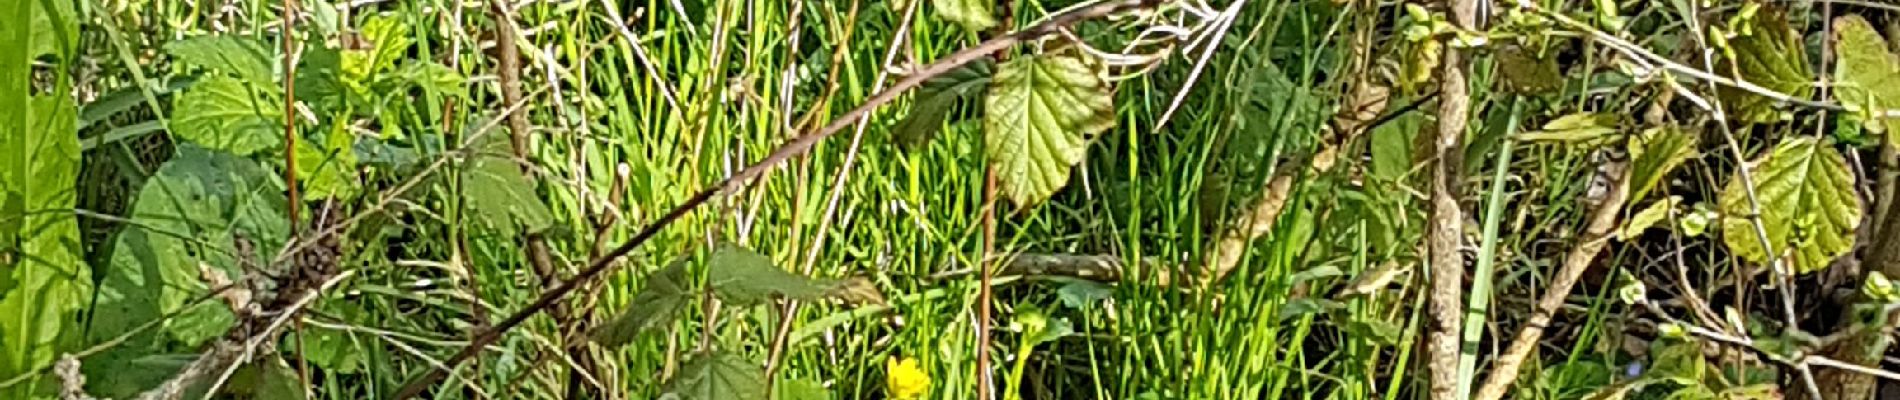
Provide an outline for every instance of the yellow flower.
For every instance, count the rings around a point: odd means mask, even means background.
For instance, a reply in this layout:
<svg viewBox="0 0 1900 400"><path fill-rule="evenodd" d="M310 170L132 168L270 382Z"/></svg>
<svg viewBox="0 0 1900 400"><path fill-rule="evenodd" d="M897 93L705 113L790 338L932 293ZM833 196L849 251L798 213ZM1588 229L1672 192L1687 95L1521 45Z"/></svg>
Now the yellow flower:
<svg viewBox="0 0 1900 400"><path fill-rule="evenodd" d="M919 362L915 359L893 357L887 360L887 390L892 399L903 400L910 400L918 398L929 389L930 381L928 374L919 366Z"/></svg>

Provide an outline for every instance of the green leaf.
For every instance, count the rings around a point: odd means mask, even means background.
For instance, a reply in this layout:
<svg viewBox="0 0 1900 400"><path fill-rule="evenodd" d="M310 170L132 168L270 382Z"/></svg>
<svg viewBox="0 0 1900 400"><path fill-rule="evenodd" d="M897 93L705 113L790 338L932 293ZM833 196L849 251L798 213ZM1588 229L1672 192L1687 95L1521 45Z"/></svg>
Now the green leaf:
<svg viewBox="0 0 1900 400"><path fill-rule="evenodd" d="M939 17L947 21L955 23L973 32L980 32L995 26L998 22L992 14L993 2L986 0L933 0L932 4Z"/></svg>
<svg viewBox="0 0 1900 400"><path fill-rule="evenodd" d="M91 268L84 263L80 233L72 210L77 198L75 188L81 161L76 131L77 112L71 98L63 95L27 96L23 90L0 101L0 376L16 376L53 362L57 354L72 349L78 337L80 316L92 296ZM22 53L10 53L0 58L0 72L17 72L24 60L15 58ZM36 384L26 384L11 388L0 388L0 398L23 398ZM19 83L25 83L26 73L19 76Z"/></svg>
<svg viewBox="0 0 1900 400"><path fill-rule="evenodd" d="M235 319L228 306L214 300L186 310L187 302L208 292L201 267L235 281L242 261L259 266L271 250L282 248L289 230L284 218L285 200L280 186L269 171L247 159L181 144L176 155L147 180L133 205L130 218L134 221L118 234L93 310L89 341L105 341L170 312L183 313L161 325L163 333L183 349L194 349L197 345L224 333ZM114 350L135 357L168 350L165 339L145 334ZM248 253L239 247L239 238L250 244Z"/></svg>
<svg viewBox="0 0 1900 400"><path fill-rule="evenodd" d="M1098 282L1079 280L1065 284L1057 290L1057 296L1062 304L1075 309L1087 309L1111 297L1113 293L1113 289L1106 285Z"/></svg>
<svg viewBox="0 0 1900 400"><path fill-rule="evenodd" d="M1707 374L1710 364L1704 359L1699 345L1691 341L1676 339L1661 339L1653 343L1650 353L1651 363L1646 373L1661 377L1668 377L1690 382L1700 382Z"/></svg>
<svg viewBox="0 0 1900 400"><path fill-rule="evenodd" d="M1646 230L1666 218L1670 210L1674 209L1681 200L1680 196L1672 196L1666 199L1655 202L1631 217L1617 230L1616 235L1619 240L1627 241L1639 236Z"/></svg>
<svg viewBox="0 0 1900 400"><path fill-rule="evenodd" d="M1535 51L1523 48L1521 45L1497 46L1496 59L1498 68L1505 88L1511 91L1522 94L1538 94L1561 89L1564 81L1557 64L1555 54L1539 54Z"/></svg>
<svg viewBox="0 0 1900 400"><path fill-rule="evenodd" d="M928 79L920 87L910 113L893 128L899 145L908 148L920 147L932 139L937 131L943 127L951 110L964 99L982 93L989 83L994 70L994 62L988 58L980 58L943 74Z"/></svg>
<svg viewBox="0 0 1900 400"><path fill-rule="evenodd" d="M1749 169L1760 205L1760 218L1773 250L1763 249L1753 224L1747 217L1753 213L1739 174L1731 178L1720 197L1724 241L1731 252L1744 259L1758 263L1767 263L1770 257L1779 257L1784 249L1793 248L1794 271L1805 273L1825 268L1832 260L1853 247L1855 229L1862 213L1860 201L1854 190L1853 177L1841 155L1829 145L1812 138L1787 139L1764 158L1750 163Z"/></svg>
<svg viewBox="0 0 1900 400"><path fill-rule="evenodd" d="M468 91L465 86L466 79L460 73L441 64L433 62L412 62L405 65L399 74L405 79L423 89L443 94L462 93Z"/></svg>
<svg viewBox="0 0 1900 400"><path fill-rule="evenodd" d="M323 329L306 330L308 341L304 346L305 355L311 364L331 373L344 374L353 374L362 370L364 348L359 346L354 335L346 331Z"/></svg>
<svg viewBox="0 0 1900 400"><path fill-rule="evenodd" d="M323 142L317 143L308 142L299 144L296 149L298 175L302 186L302 200L311 200L353 197L360 185L356 180L356 160L354 148L354 136L346 128L346 124L334 124L332 131L325 135Z"/></svg>
<svg viewBox="0 0 1900 400"><path fill-rule="evenodd" d="M773 264L770 258L741 246L728 243L717 246L709 260L709 283L715 294L722 300L741 307L757 304L766 300L774 294L797 300L818 300L827 295L830 284L785 271Z"/></svg>
<svg viewBox="0 0 1900 400"><path fill-rule="evenodd" d="M696 355L682 367L678 376L665 384L664 392L684 400L764 399L766 395L763 370L758 365L740 356L715 351Z"/></svg>
<svg viewBox="0 0 1900 400"><path fill-rule="evenodd" d="M1889 51L1887 43L1870 23L1856 14L1835 18L1835 52L1840 58L1835 64L1837 99L1848 109L1859 114L1868 131L1887 132L1888 144L1900 145L1900 128L1900 119L1877 115L1889 109L1900 108L1900 57Z"/></svg>
<svg viewBox="0 0 1900 400"><path fill-rule="evenodd" d="M646 285L629 303L626 309L607 324L595 329L591 337L603 346L614 347L630 343L641 333L661 327L670 322L677 312L691 297L691 291L687 289L686 263L682 260L674 262L653 274Z"/></svg>
<svg viewBox="0 0 1900 400"><path fill-rule="evenodd" d="M777 382L773 387L777 400L832 400L833 396L829 389L818 383L803 379L788 379Z"/></svg>
<svg viewBox="0 0 1900 400"><path fill-rule="evenodd" d="M1538 141L1568 143L1590 145L1599 144L1615 132L1619 118L1616 114L1606 113L1590 113L1586 112L1569 114L1558 118L1546 124L1541 130L1519 133L1517 137L1520 140L1537 142Z"/></svg>
<svg viewBox="0 0 1900 400"><path fill-rule="evenodd" d="M276 100L280 95L274 86L251 84L226 76L214 76L199 81L191 88L174 100L174 117L171 121L171 132L177 137L208 148L246 155L282 145L282 103Z"/></svg>
<svg viewBox="0 0 1900 400"><path fill-rule="evenodd" d="M272 57L262 44L248 37L229 35L211 35L191 38L170 43L164 47L178 62L209 70L226 72L232 74L248 85L270 86L275 81L272 64Z"/></svg>
<svg viewBox="0 0 1900 400"><path fill-rule="evenodd" d="M374 75L391 69L412 44L411 30L402 20L390 15L377 15L368 19L360 29L363 40L367 41L369 48L348 50L344 51L342 60L347 81L362 83L368 83Z"/></svg>
<svg viewBox="0 0 1900 400"><path fill-rule="evenodd" d="M486 150L470 157L462 173L462 185L464 200L476 217L488 226L503 232L513 232L521 228L536 233L553 225L553 215L535 192L533 183L522 171L520 166L509 155L505 140L496 139L481 147Z"/></svg>
<svg viewBox="0 0 1900 400"><path fill-rule="evenodd" d="M1811 84L1815 79L1810 71L1800 34L1790 27L1784 12L1777 7L1757 13L1751 28L1737 32L1735 37L1728 40L1730 51L1723 52L1735 68L1719 68L1727 77L1739 77L1773 91L1804 99L1809 97L1815 86ZM1743 122L1770 123L1788 119L1792 114L1776 107L1776 100L1724 85L1717 92L1721 101L1729 107L1730 117Z"/></svg>
<svg viewBox="0 0 1900 400"><path fill-rule="evenodd" d="M268 359L246 364L233 374L226 393L257 400L302 400L308 398L298 375L281 357L270 355Z"/></svg>
<svg viewBox="0 0 1900 400"><path fill-rule="evenodd" d="M15 0L23 3L31 2L31 22L24 26L32 28L28 58L37 58L44 55L54 55L61 59L65 59L78 48L78 25L76 21L77 15L73 7L77 1ZM49 10L49 5L55 8Z"/></svg>
<svg viewBox="0 0 1900 400"><path fill-rule="evenodd" d="M1002 183L1002 193L1020 206L1026 207L1042 202L1068 183L1071 168L1084 158L1087 143L1092 137L1114 126L1113 99L1106 84L1079 58L1066 55L1035 55L1019 57L1002 66L994 77L986 100L985 138L986 152Z"/></svg>
<svg viewBox="0 0 1900 400"><path fill-rule="evenodd" d="M1627 149L1631 159L1631 173L1628 183L1630 196L1627 201L1634 203L1641 200L1675 168L1694 155L1697 140L1695 136L1684 133L1675 125L1647 129L1628 143Z"/></svg>

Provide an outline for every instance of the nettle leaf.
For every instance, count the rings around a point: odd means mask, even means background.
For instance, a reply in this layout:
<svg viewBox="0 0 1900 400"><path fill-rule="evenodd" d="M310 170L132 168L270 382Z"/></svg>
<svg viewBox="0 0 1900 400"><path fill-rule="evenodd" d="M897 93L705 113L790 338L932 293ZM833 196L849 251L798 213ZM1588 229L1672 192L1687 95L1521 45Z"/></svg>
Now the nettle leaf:
<svg viewBox="0 0 1900 400"><path fill-rule="evenodd" d="M1800 34L1790 27L1784 11L1771 8L1759 12L1753 20L1753 28L1743 30L1729 41L1730 51L1725 52L1734 68L1720 70L1730 77L1739 77L1768 89L1797 98L1807 98L1814 89L1812 76ZM1731 117L1744 122L1770 123L1789 119L1792 113L1776 107L1775 100L1739 89L1724 86L1718 89L1718 96L1729 108Z"/></svg>
<svg viewBox="0 0 1900 400"><path fill-rule="evenodd" d="M268 86L275 82L272 64L272 56L259 41L246 37L229 35L212 35L191 38L170 43L165 46L166 51L182 63L209 70L227 72L250 84Z"/></svg>
<svg viewBox="0 0 1900 400"><path fill-rule="evenodd" d="M201 267L234 279L240 273L238 256L257 261L285 244L289 227L284 219L285 199L271 172L249 159L181 143L173 159L162 165L140 190L129 217L134 221L116 236L108 267L104 268L87 340L93 343L103 342L169 313L180 312L180 316L166 321L158 332L136 336L103 355L104 359L126 361L175 352L195 352L198 345L225 332L236 319L222 302L206 302L186 310L189 301L208 292L208 285L201 276ZM124 397L166 377L149 375L151 367L124 362L86 362L85 367L91 376L139 376L147 379L102 380L94 383L112 397ZM250 243L251 253L240 252L239 237Z"/></svg>
<svg viewBox="0 0 1900 400"><path fill-rule="evenodd" d="M0 100L0 148L0 317L0 372L0 376L15 376L54 362L55 356L77 344L80 316L92 295L91 267L84 263L80 232L72 210L77 199L75 187L81 160L76 131L77 112L71 98L63 95L28 96L23 94ZM0 397L25 398L35 385L28 384L9 389L0 387ZM8 53L0 72L28 64L22 52ZM18 46L18 42L0 47Z"/></svg>
<svg viewBox="0 0 1900 400"><path fill-rule="evenodd" d="M355 170L357 162L354 147L354 136L347 129L345 124L334 124L332 129L320 143L301 143L295 150L299 180L303 190L301 194L304 200L339 198L353 196L360 185L357 183Z"/></svg>
<svg viewBox="0 0 1900 400"><path fill-rule="evenodd" d="M686 400L765 399L766 395L763 369L751 361L736 355L715 351L697 355L682 367L678 376L665 384L664 393Z"/></svg>
<svg viewBox="0 0 1900 400"><path fill-rule="evenodd" d="M990 164L995 168L1002 183L1002 194L1024 207L1040 203L1068 183L1071 168L1083 159L1088 140L1114 126L1113 100L1108 87L1082 59L1068 55L1033 55L1019 57L1002 66L994 77L986 100L985 142Z"/></svg>
<svg viewBox="0 0 1900 400"><path fill-rule="evenodd" d="M721 300L741 307L757 304L777 295L799 300L815 300L823 298L827 295L832 284L788 272L774 265L770 258L741 246L727 243L719 245L709 259L709 285Z"/></svg>
<svg viewBox="0 0 1900 400"><path fill-rule="evenodd" d="M893 128L898 144L907 148L920 147L932 139L943 126L952 109L963 100L981 93L989 85L994 69L994 62L988 58L980 58L943 74L928 79L920 87L910 113Z"/></svg>
<svg viewBox="0 0 1900 400"><path fill-rule="evenodd" d="M282 102L277 100L280 95L275 87L268 84L255 85L233 78L219 75L202 79L174 100L174 115L169 130L177 137L208 148L245 155L282 145Z"/></svg>
<svg viewBox="0 0 1900 400"><path fill-rule="evenodd" d="M1856 14L1837 18L1834 23L1836 35L1835 52L1840 59L1835 66L1837 99L1851 111L1858 113L1866 129L1870 131L1887 133L1888 143L1900 146L1900 124L1900 119L1877 116L1886 110L1900 108L1900 56L1889 51L1887 43L1869 22Z"/></svg>
<svg viewBox="0 0 1900 400"><path fill-rule="evenodd" d="M1723 215L1722 234L1729 250L1745 260L1766 264L1770 257L1779 257L1785 249L1793 249L1794 271L1805 273L1823 269L1836 257L1853 248L1854 230L1861 218L1861 203L1854 190L1854 178L1842 156L1827 143L1811 138L1788 139L1775 147L1771 153L1749 164L1748 170L1752 177L1760 207L1760 218L1773 250L1763 249L1749 216L1752 210L1739 174L1731 178L1720 197L1720 209Z"/></svg>
<svg viewBox="0 0 1900 400"><path fill-rule="evenodd" d="M1695 154L1697 137L1683 132L1676 125L1647 129L1628 143L1627 150L1632 161L1629 182L1630 202L1640 201L1664 178L1675 168Z"/></svg>
<svg viewBox="0 0 1900 400"><path fill-rule="evenodd" d="M595 329L592 335L593 340L605 346L614 347L630 343L642 333L661 327L670 322L680 308L690 300L691 292L688 287L686 264L683 260L674 262L653 274L645 286L629 303L627 308L607 324Z"/></svg>
<svg viewBox="0 0 1900 400"><path fill-rule="evenodd" d="M505 140L496 139L481 147L485 150L470 157L462 173L462 186L464 199L468 207L475 211L474 216L492 227L502 231L510 232L520 229L536 232L546 229L553 224L552 213L536 194L533 183L509 154Z"/></svg>
<svg viewBox="0 0 1900 400"><path fill-rule="evenodd" d="M995 26L998 22L992 14L993 2L986 0L933 0L932 4L940 18L957 24L971 31L980 32Z"/></svg>

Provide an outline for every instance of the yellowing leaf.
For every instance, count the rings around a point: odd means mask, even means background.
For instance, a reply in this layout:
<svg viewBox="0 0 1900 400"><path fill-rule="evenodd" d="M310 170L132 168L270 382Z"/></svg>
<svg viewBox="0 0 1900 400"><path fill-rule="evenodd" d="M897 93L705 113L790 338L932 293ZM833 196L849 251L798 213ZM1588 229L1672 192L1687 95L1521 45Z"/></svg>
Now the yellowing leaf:
<svg viewBox="0 0 1900 400"><path fill-rule="evenodd" d="M1801 35L1790 27L1784 12L1776 8L1759 12L1753 20L1754 26L1741 32L1729 42L1731 51L1725 52L1734 68L1718 68L1727 76L1741 78L1771 90L1798 98L1807 98L1813 90L1814 78L1810 72L1805 50L1800 42ZM1729 108L1731 117L1741 121L1767 123L1785 120L1792 114L1776 107L1775 100L1723 85L1718 91L1720 98Z"/></svg>
<svg viewBox="0 0 1900 400"><path fill-rule="evenodd" d="M1772 247L1765 250L1749 217L1753 213L1739 173L1730 179L1719 199L1722 215L1722 235L1729 250L1741 258L1763 264L1791 249L1795 272L1804 273L1823 269L1836 257L1853 248L1854 230L1861 218L1861 203L1854 190L1854 179L1841 155L1829 145L1812 138L1797 138L1787 140L1775 147L1771 153L1749 164L1748 170L1752 177L1760 207L1760 219Z"/></svg>
<svg viewBox="0 0 1900 400"><path fill-rule="evenodd" d="M1668 213L1680 202L1680 196L1671 196L1670 198L1655 202L1629 219L1617 230L1616 235L1619 240L1627 241L1642 234L1646 230L1667 217Z"/></svg>
<svg viewBox="0 0 1900 400"><path fill-rule="evenodd" d="M988 0L933 0L932 4L940 18L957 24L971 31L982 31L995 26L998 22L992 13L993 2Z"/></svg>
<svg viewBox="0 0 1900 400"><path fill-rule="evenodd" d="M1837 98L1849 110L1861 114L1864 125L1870 131L1887 132L1888 143L1900 146L1900 119L1875 115L1889 109L1900 108L1900 57L1889 51L1887 43L1866 20L1856 15L1849 15L1835 19L1835 52L1840 58L1836 64Z"/></svg>
<svg viewBox="0 0 1900 400"><path fill-rule="evenodd" d="M1632 161L1630 178L1628 182L1630 193L1629 201L1633 202L1641 200L1665 177L1675 168L1695 154L1696 137L1681 131L1678 127L1672 125L1648 129L1628 143L1627 149Z"/></svg>
<svg viewBox="0 0 1900 400"><path fill-rule="evenodd" d="M1518 134L1518 140L1592 144L1600 142L1616 130L1618 118L1615 114L1581 112L1562 116L1544 125L1542 129Z"/></svg>
<svg viewBox="0 0 1900 400"><path fill-rule="evenodd" d="M986 100L985 145L990 163L998 174L1003 195L1022 207L1040 203L1068 183L1071 168L1083 159L1089 139L1114 126L1112 97L1106 84L1080 58L1064 55L1038 55L1019 57L1002 66L994 77Z"/></svg>

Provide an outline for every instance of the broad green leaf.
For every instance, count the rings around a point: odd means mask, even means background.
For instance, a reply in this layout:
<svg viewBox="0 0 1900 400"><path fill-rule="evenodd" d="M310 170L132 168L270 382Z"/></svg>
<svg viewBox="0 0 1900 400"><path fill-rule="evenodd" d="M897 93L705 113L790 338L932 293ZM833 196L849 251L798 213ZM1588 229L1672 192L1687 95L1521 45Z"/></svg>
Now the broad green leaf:
<svg viewBox="0 0 1900 400"><path fill-rule="evenodd" d="M1083 159L1089 139L1114 126L1112 97L1106 84L1079 57L1053 54L1019 57L1000 67L991 84L986 103L985 136L986 152L1001 181L1003 195L1024 208L1043 201L1068 183L1071 168Z"/></svg>
<svg viewBox="0 0 1900 400"><path fill-rule="evenodd" d="M1655 202L1631 217L1617 230L1616 235L1619 240L1628 241L1632 238L1640 236L1646 230L1666 218L1669 212L1677 206L1681 199L1678 195Z"/></svg>
<svg viewBox="0 0 1900 400"><path fill-rule="evenodd" d="M1860 201L1854 190L1853 176L1841 155L1829 145L1812 138L1786 139L1769 154L1748 164L1761 208L1759 215L1773 250L1763 249L1755 229L1748 216L1753 214L1739 173L1730 179L1720 197L1723 239L1729 250L1744 259L1762 264L1792 248L1795 272L1805 273L1823 269L1835 258L1853 247L1855 229L1862 213Z"/></svg>
<svg viewBox="0 0 1900 400"><path fill-rule="evenodd" d="M15 0L23 2L32 2L31 21L27 26L33 28L29 45L28 58L36 58L43 55L54 55L63 60L78 48L78 25L76 21L78 17L74 9L75 1L22 0ZM54 7L49 10L46 6Z"/></svg>
<svg viewBox="0 0 1900 400"><path fill-rule="evenodd" d="M981 58L943 74L928 79L919 88L911 112L893 128L898 144L907 148L920 147L932 139L937 131L944 125L951 110L965 99L981 93L989 85L995 64L988 58Z"/></svg>
<svg viewBox="0 0 1900 400"><path fill-rule="evenodd" d="M302 200L311 200L352 197L360 185L356 180L356 160L354 148L354 135L347 130L345 124L333 124L334 129L325 135L322 142L300 142L296 149L297 165Z"/></svg>
<svg viewBox="0 0 1900 400"><path fill-rule="evenodd" d="M1057 296L1061 303L1069 307L1077 309L1088 309L1111 297L1113 293L1113 289L1106 285L1098 282L1079 280L1065 284L1057 290Z"/></svg>
<svg viewBox="0 0 1900 400"><path fill-rule="evenodd" d="M720 299L734 305L743 307L760 303L775 295L801 300L815 300L825 297L831 284L788 272L774 265L770 258L746 248L729 243L722 244L715 249L709 260L709 285Z"/></svg>
<svg viewBox="0 0 1900 400"><path fill-rule="evenodd" d="M209 70L227 72L249 85L270 86L275 82L273 71L272 56L261 43L248 37L229 35L211 35L191 38L170 43L164 47L179 62Z"/></svg>
<svg viewBox="0 0 1900 400"><path fill-rule="evenodd" d="M535 192L533 183L509 154L505 140L496 139L481 147L486 150L470 157L462 174L462 185L464 200L476 218L485 222L487 226L506 232L525 229L531 232L540 232L553 224L553 215Z"/></svg>
<svg viewBox="0 0 1900 400"><path fill-rule="evenodd" d="M171 121L171 132L177 137L211 149L227 151L239 155L248 155L262 150L281 146L283 129L281 95L274 86L248 84L237 79L223 76L213 76L199 81L174 100L174 117Z"/></svg>
<svg viewBox="0 0 1900 400"><path fill-rule="evenodd" d="M289 366L281 357L271 355L264 359L244 365L233 374L224 393L257 400L302 400L307 399L305 390L296 371Z"/></svg>
<svg viewBox="0 0 1900 400"><path fill-rule="evenodd" d="M91 267L84 263L80 234L73 210L77 198L74 186L80 171L80 154L75 127L77 112L71 98L61 95L10 97L0 101L0 376L16 376L53 362L59 353L71 350L77 342L82 312L90 300L92 289ZM37 385L32 383L0 389L0 398L22 398ZM18 53L7 53L0 71L13 71Z"/></svg>
<svg viewBox="0 0 1900 400"><path fill-rule="evenodd" d="M361 371L364 360L364 352L371 347L360 346L352 332L326 329L308 329L306 333L306 343L303 348L305 355L311 364L330 373L351 374Z"/></svg>
<svg viewBox="0 0 1900 400"><path fill-rule="evenodd" d="M763 370L756 363L739 356L716 351L696 355L681 368L678 375L665 384L664 392L684 400L766 399Z"/></svg>
<svg viewBox="0 0 1900 400"><path fill-rule="evenodd" d="M592 335L592 339L604 346L615 347L629 343L641 333L670 323L677 312L693 296L687 288L686 262L678 261L652 274L646 285L629 303L624 311L607 324L595 329Z"/></svg>
<svg viewBox="0 0 1900 400"><path fill-rule="evenodd" d="M1627 151L1632 161L1629 181L1629 201L1633 203L1641 200L1675 168L1695 154L1697 140L1695 136L1683 132L1675 125L1647 129L1628 143Z"/></svg>
<svg viewBox="0 0 1900 400"><path fill-rule="evenodd" d="M1677 378L1684 381L1697 382L1702 381L1707 374L1710 365L1704 358L1699 345L1695 342L1678 339L1662 339L1652 343L1652 348L1650 352L1650 364L1646 373L1661 377Z"/></svg>
<svg viewBox="0 0 1900 400"><path fill-rule="evenodd" d="M240 271L240 257L257 264L284 244L289 229L284 217L285 201L281 186L267 169L247 159L181 144L176 155L147 180L133 205L130 217L134 222L118 234L93 310L89 340L96 342L107 340L170 312L183 313L161 325L163 335L142 335L113 350L123 360L171 350L195 351L197 345L224 333L235 319L226 305L213 300L187 310L187 302L208 292L201 267L235 281ZM132 368L125 365L87 363L89 369ZM241 251L240 240L249 244L249 252Z"/></svg>
<svg viewBox="0 0 1900 400"><path fill-rule="evenodd" d="M1835 63L1837 98L1848 110L1861 114L1864 126L1870 131L1887 133L1888 143L1900 146L1900 124L1900 119L1878 116L1886 110L1900 108L1900 57L1891 52L1886 42L1872 25L1857 14L1835 18L1835 53L1840 59Z"/></svg>
<svg viewBox="0 0 1900 400"><path fill-rule="evenodd" d="M347 82L367 83L376 74L390 70L408 49L413 42L410 28L395 16L378 15L368 19L360 29L361 39L367 42L367 49L352 49L344 51L342 60Z"/></svg>
<svg viewBox="0 0 1900 400"><path fill-rule="evenodd" d="M773 387L777 400L830 400L834 398L829 390L819 383L803 379L780 379Z"/></svg>
<svg viewBox="0 0 1900 400"><path fill-rule="evenodd" d="M1801 42L1801 35L1789 26L1785 13L1777 7L1757 13L1751 28L1743 30L1728 40L1730 51L1724 52L1734 68L1718 68L1725 76L1738 77L1776 92L1803 99L1808 98L1813 90L1815 78L1809 68L1806 51ZM1727 107L1731 118L1746 122L1769 123L1788 119L1792 114L1776 107L1776 100L1723 85L1718 90L1718 96Z"/></svg>
<svg viewBox="0 0 1900 400"><path fill-rule="evenodd" d="M933 0L932 4L939 17L947 21L955 23L971 31L980 32L995 26L998 22L992 14L992 9L994 2L986 0Z"/></svg>
<svg viewBox="0 0 1900 400"><path fill-rule="evenodd" d="M466 79L460 73L441 64L433 62L410 62L402 67L399 76L424 89L443 94L449 94L462 93L468 90L465 86Z"/></svg>

